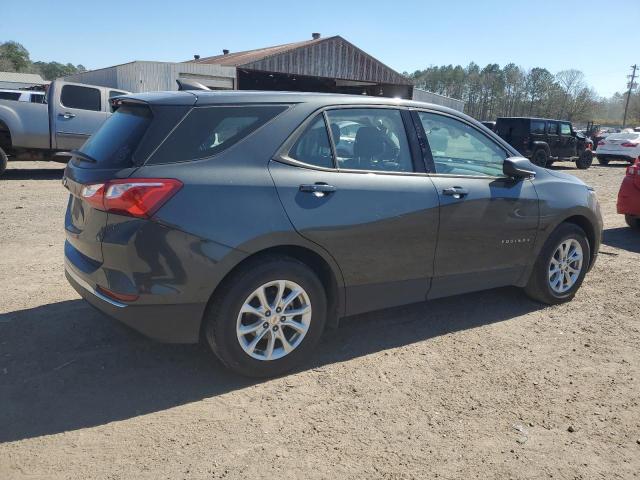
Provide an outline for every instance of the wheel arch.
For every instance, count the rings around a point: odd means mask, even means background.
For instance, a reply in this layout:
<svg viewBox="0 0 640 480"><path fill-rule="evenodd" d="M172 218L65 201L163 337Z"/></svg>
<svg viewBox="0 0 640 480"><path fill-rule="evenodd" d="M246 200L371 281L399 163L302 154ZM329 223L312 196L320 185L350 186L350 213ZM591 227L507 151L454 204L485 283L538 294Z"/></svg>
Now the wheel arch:
<svg viewBox="0 0 640 480"><path fill-rule="evenodd" d="M539 140L535 141L533 141L532 144L534 153L535 155L535 151L541 148L545 150L548 156L551 156L551 151L549 146L547 142Z"/></svg>
<svg viewBox="0 0 640 480"><path fill-rule="evenodd" d="M8 125L0 118L0 146L4 151L8 153L12 148L12 140L11 131Z"/></svg>
<svg viewBox="0 0 640 480"><path fill-rule="evenodd" d="M200 327L200 339L204 333L205 319L211 303L224 284L236 273L242 269L250 268L252 264L270 256L286 256L298 260L310 268L319 277L327 295L327 325L336 328L339 320L344 314L345 302L345 291L342 276L337 265L316 251L308 247L294 244L285 244L267 247L252 253L242 259L226 272L214 289L208 300Z"/></svg>

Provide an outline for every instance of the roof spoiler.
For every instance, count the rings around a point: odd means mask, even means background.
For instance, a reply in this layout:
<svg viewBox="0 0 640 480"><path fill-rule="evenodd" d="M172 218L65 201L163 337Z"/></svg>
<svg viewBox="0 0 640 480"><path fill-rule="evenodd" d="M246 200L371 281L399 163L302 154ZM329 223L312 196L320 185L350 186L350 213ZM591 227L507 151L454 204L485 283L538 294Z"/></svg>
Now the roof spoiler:
<svg viewBox="0 0 640 480"><path fill-rule="evenodd" d="M194 80L184 79L176 79L178 86L178 91L189 90L211 90L208 87Z"/></svg>

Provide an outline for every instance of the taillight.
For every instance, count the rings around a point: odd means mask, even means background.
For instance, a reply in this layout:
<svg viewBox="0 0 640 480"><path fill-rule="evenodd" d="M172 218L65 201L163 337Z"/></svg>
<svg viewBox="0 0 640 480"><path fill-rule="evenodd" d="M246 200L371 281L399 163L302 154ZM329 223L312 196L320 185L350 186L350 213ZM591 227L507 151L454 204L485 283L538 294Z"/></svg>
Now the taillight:
<svg viewBox="0 0 640 480"><path fill-rule="evenodd" d="M620 145L623 147L628 147L633 148L638 146L638 143L630 142L625 142Z"/></svg>
<svg viewBox="0 0 640 480"><path fill-rule="evenodd" d="M183 183L175 179L161 179L137 178L135 179L119 179L100 184L84 185L81 191L81 196L96 209L119 214L142 218L149 218L170 198L182 187Z"/></svg>
<svg viewBox="0 0 640 480"><path fill-rule="evenodd" d="M605 142L601 140L601 141L598 142L598 146L606 145L605 144Z"/></svg>
<svg viewBox="0 0 640 480"><path fill-rule="evenodd" d="M640 175L640 158L639 161L638 159L634 165L627 166L626 175L631 176Z"/></svg>

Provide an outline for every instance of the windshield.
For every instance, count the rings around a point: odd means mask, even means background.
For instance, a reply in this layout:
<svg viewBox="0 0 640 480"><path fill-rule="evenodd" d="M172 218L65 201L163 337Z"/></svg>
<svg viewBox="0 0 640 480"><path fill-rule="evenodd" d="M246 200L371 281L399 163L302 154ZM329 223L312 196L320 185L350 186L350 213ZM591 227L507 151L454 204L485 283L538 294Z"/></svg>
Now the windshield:
<svg viewBox="0 0 640 480"><path fill-rule="evenodd" d="M97 161L95 163L83 161L77 157L74 161L76 165L86 168L126 168L133 165L132 157L151 120L151 113L148 107L140 105L122 105L104 124L81 148L80 152Z"/></svg>

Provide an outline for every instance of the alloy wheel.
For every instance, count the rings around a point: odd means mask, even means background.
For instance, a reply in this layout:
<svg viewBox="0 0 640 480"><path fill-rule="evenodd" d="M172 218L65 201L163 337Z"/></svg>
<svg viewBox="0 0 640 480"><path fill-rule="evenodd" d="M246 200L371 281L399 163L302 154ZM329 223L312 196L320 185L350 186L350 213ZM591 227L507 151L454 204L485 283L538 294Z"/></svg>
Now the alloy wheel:
<svg viewBox="0 0 640 480"><path fill-rule="evenodd" d="M563 294L570 290L576 283L582 270L583 264L583 251L579 242L573 238L562 240L554 252L549 263L548 274L549 285L552 291L557 294Z"/></svg>
<svg viewBox="0 0 640 480"><path fill-rule="evenodd" d="M301 286L294 282L287 280L275 280L262 285L251 293L244 302L237 317L236 328L237 338L244 352L255 359L267 361L279 359L289 354L300 345L309 329L312 316L311 302L307 293Z"/></svg>

